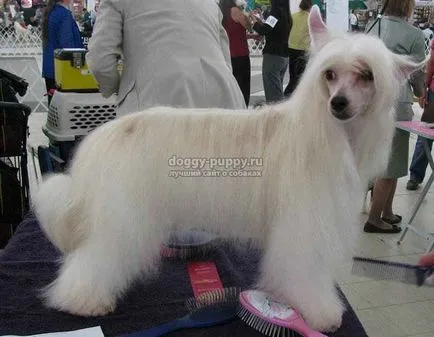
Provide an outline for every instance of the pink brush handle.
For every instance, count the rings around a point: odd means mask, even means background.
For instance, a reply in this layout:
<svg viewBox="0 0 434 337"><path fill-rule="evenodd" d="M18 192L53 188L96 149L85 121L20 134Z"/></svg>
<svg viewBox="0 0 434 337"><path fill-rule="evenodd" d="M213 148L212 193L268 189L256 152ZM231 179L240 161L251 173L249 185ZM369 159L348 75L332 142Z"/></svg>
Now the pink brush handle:
<svg viewBox="0 0 434 337"><path fill-rule="evenodd" d="M297 332L306 337L327 337L327 336L317 331L315 331L308 326L306 322L302 319L298 313L294 313L294 316L291 317L290 320L288 327L292 330L296 331Z"/></svg>

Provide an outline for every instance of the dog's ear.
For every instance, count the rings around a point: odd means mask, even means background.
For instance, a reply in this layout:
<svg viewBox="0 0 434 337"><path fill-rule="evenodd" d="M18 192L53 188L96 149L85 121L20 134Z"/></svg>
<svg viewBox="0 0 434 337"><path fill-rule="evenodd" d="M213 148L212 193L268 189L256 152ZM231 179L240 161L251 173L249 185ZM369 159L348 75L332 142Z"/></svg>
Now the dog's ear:
<svg viewBox="0 0 434 337"><path fill-rule="evenodd" d="M319 7L317 5L313 5L310 11L309 18L309 30L311 42L311 48L313 52L317 52L328 42L329 38L328 30L325 24L322 19Z"/></svg>
<svg viewBox="0 0 434 337"><path fill-rule="evenodd" d="M398 70L398 74L399 78L403 81L407 80L408 78L419 70L423 70L426 64L427 59L421 62L417 63L413 61L408 57L400 55L394 54L395 62L396 66Z"/></svg>

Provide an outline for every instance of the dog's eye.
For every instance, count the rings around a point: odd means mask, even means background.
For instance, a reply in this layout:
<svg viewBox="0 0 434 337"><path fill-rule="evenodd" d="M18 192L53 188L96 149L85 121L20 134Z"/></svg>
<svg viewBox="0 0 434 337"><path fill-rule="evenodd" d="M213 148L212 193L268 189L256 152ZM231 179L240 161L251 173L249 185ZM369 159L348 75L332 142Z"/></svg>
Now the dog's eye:
<svg viewBox="0 0 434 337"><path fill-rule="evenodd" d="M336 79L336 73L332 70L329 69L325 71L324 75L327 81L332 81Z"/></svg>
<svg viewBox="0 0 434 337"><path fill-rule="evenodd" d="M360 77L363 81L368 82L370 82L374 80L373 74L372 71L368 70L364 70L360 73Z"/></svg>

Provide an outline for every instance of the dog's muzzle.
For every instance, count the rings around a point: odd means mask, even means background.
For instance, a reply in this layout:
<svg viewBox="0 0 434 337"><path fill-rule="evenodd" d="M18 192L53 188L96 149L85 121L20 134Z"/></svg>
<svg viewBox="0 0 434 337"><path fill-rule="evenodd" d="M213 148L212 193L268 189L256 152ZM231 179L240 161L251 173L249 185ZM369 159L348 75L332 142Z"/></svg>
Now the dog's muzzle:
<svg viewBox="0 0 434 337"><path fill-rule="evenodd" d="M331 99L330 103L332 112L335 117L341 120L346 120L352 117L352 116L348 109L349 103L348 99L346 97L342 96L336 96Z"/></svg>

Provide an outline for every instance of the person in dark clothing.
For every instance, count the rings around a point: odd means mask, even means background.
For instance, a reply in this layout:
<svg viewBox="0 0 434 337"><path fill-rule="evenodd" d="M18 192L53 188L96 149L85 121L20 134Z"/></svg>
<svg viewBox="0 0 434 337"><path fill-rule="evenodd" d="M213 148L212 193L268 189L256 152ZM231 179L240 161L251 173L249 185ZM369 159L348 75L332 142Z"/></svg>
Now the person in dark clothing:
<svg viewBox="0 0 434 337"><path fill-rule="evenodd" d="M254 30L261 35L265 35L266 43L263 52L263 57L262 72L266 103L272 103L280 101L284 98L283 89L283 82L285 73L288 66L288 39L292 24L292 19L290 13L289 0L271 0L271 9L270 14L264 22L260 21L257 17L251 15Z"/></svg>
<svg viewBox="0 0 434 337"><path fill-rule="evenodd" d="M243 94L246 105L248 108L250 96L251 72L251 67L247 37L247 29L251 29L251 24L248 16L244 14L242 10L237 6L235 0L220 0L219 4L223 15L223 19L222 24L225 29L229 39L229 46L231 58L231 62L233 74L236 79Z"/></svg>

